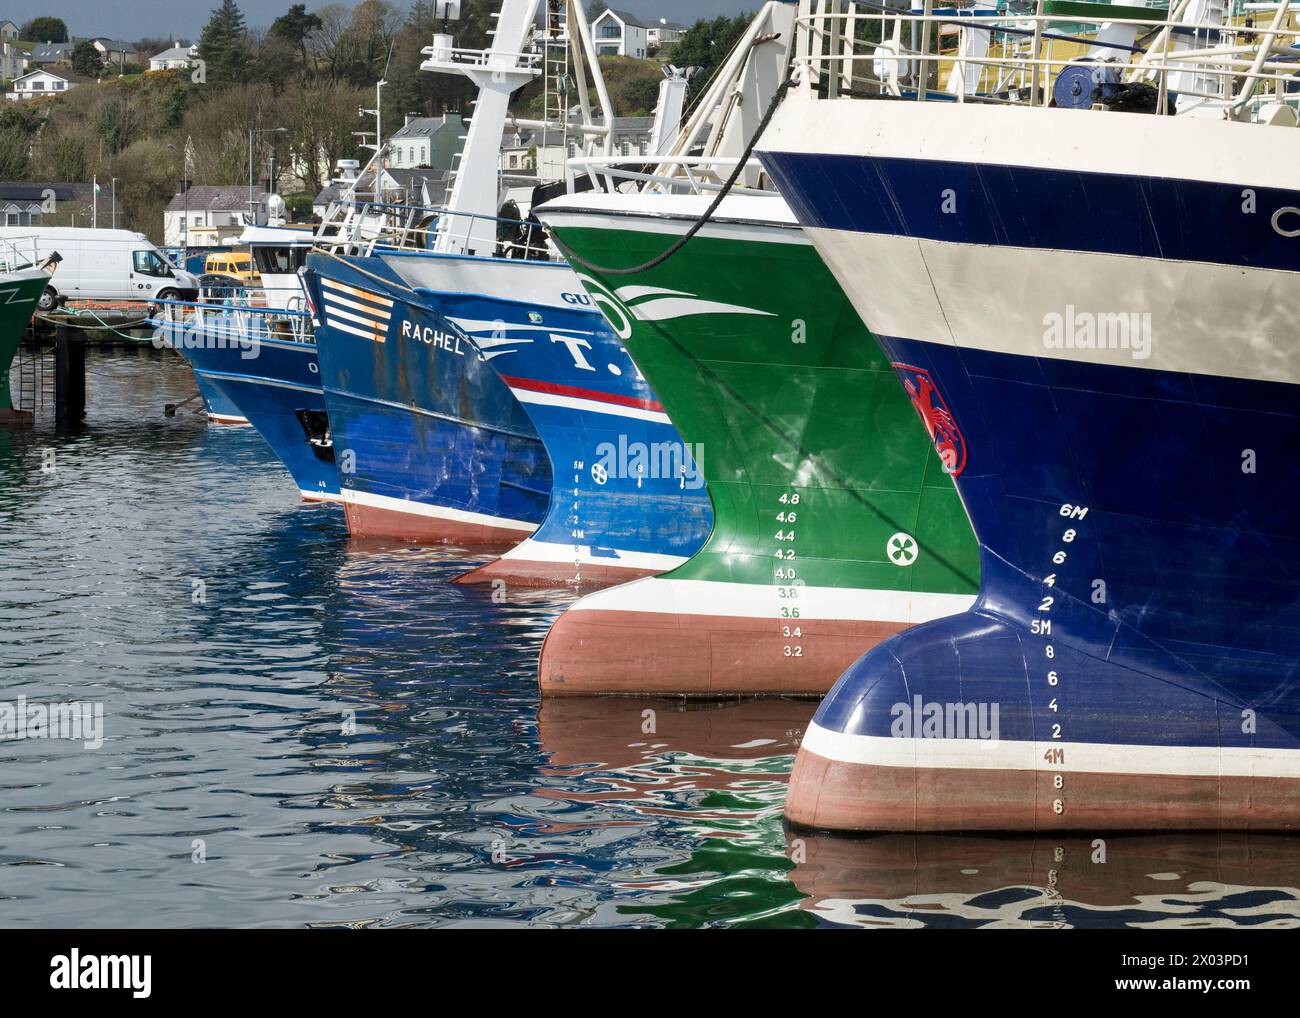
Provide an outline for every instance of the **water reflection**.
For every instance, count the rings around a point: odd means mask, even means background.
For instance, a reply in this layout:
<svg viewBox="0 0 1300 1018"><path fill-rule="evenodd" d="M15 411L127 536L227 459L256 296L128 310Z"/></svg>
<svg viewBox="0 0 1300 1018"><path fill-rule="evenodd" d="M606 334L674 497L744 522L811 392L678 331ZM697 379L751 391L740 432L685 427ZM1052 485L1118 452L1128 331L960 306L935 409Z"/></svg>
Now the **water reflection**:
<svg viewBox="0 0 1300 1018"><path fill-rule="evenodd" d="M856 840L786 832L781 815L788 771L814 703L773 699L712 705L636 698L537 700L536 658L547 629L573 593L449 584L484 558L461 550L350 543L338 507L301 504L291 480L253 430L208 426L196 410L164 418L161 407L192 392L188 368L170 352L91 354L89 418L84 429L0 428L0 699L86 699L104 704L106 741L99 751L48 739L0 742L0 924L93 926L330 925L736 926L1291 925L1296 920L1298 843L1284 837L1106 837L1106 862L1094 862L1091 840L888 836Z"/></svg>
<svg viewBox="0 0 1300 1018"><path fill-rule="evenodd" d="M807 897L801 906L829 925L883 928L934 927L1075 927L1206 928L1230 926L1293 927L1300 924L1300 839L1288 835L1232 833L1186 834L1106 834L1052 838L960 835L882 835L859 839L789 832L787 849L799 861L790 877Z"/></svg>

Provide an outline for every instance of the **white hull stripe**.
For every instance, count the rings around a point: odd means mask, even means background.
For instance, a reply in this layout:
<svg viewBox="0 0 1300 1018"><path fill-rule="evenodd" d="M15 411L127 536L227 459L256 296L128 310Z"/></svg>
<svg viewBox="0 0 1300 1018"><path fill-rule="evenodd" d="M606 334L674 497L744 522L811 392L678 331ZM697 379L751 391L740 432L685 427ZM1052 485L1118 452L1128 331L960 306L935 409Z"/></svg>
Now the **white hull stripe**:
<svg viewBox="0 0 1300 1018"><path fill-rule="evenodd" d="M774 317L773 313L749 307L699 299L693 295L661 297L630 306L629 309L634 317L642 321L668 321L683 317L702 315L731 314ZM621 289L617 294L625 303L629 300Z"/></svg>
<svg viewBox="0 0 1300 1018"><path fill-rule="evenodd" d="M569 610L620 611L656 614L778 619L781 608L793 603L780 597L776 586L654 577L592 594L577 601ZM837 620L916 624L960 613L974 605L974 595L800 586L798 604L802 620Z"/></svg>
<svg viewBox="0 0 1300 1018"><path fill-rule="evenodd" d="M602 229L650 234L681 235L699 218L713 201L714 195L612 194L587 192L553 199L537 212L544 222L561 229L571 228ZM805 245L809 242L797 228L797 222L783 199L777 195L729 195L699 235L708 238L748 242Z"/></svg>
<svg viewBox="0 0 1300 1018"><path fill-rule="evenodd" d="M341 313L345 313L344 309L351 309L363 312L368 316L386 321L390 318L390 312L366 304L329 293L322 293L325 304Z"/></svg>
<svg viewBox="0 0 1300 1018"><path fill-rule="evenodd" d="M536 530L536 525L528 522L462 510L344 488L341 492L341 502L394 512L467 524L473 524L528 533Z"/></svg>
<svg viewBox="0 0 1300 1018"><path fill-rule="evenodd" d="M976 770L1009 770L1052 773L1128 774L1215 777L1300 778L1300 750L1207 746L1174 746L968 739L924 739L853 735L834 732L810 721L800 748L830 761L866 766ZM1062 750L1065 763L1049 763L1044 755L1053 750Z"/></svg>
<svg viewBox="0 0 1300 1018"><path fill-rule="evenodd" d="M206 417L215 422L224 424L241 425L246 425L250 424L249 419L240 416L226 415L209 411Z"/></svg>
<svg viewBox="0 0 1300 1018"><path fill-rule="evenodd" d="M923 103L812 99L798 90L787 97L760 142L758 152L804 152L1031 167L1058 170L1202 180L1246 186L1296 188L1295 166L1300 165L1300 133L1260 125L1205 118L1148 116L1133 114L1076 116L1058 109L932 102Z"/></svg>
<svg viewBox="0 0 1300 1018"><path fill-rule="evenodd" d="M386 318L379 318L367 315L359 315L333 306L327 301L325 309L327 317L334 319L340 319L375 328L386 332L388 322Z"/></svg>
<svg viewBox="0 0 1300 1018"><path fill-rule="evenodd" d="M525 324L514 322L506 322L500 319L492 320L460 318L450 319L466 333L474 337L475 341L481 346L492 341L494 336L497 345L503 342L533 342L533 339L517 338L502 338L504 333L521 332L572 333L578 335L591 335L590 330L574 328L551 327L547 325Z"/></svg>
<svg viewBox="0 0 1300 1018"><path fill-rule="evenodd" d="M230 373L203 371L205 377L222 381L230 381L244 384L265 386L317 394L321 393L321 388L268 378L264 376L246 375ZM238 420L247 420L245 417Z"/></svg>
<svg viewBox="0 0 1300 1018"><path fill-rule="evenodd" d="M869 328L881 336L921 340L998 353L1256 380L1300 383L1300 344L1293 342L1295 322L1300 319L1300 274L1274 270L1073 251L981 246L815 228L806 231ZM1078 314L1150 315L1148 357L1133 340L1115 349L1067 349L1048 345L1049 322L1078 320Z"/></svg>
<svg viewBox="0 0 1300 1018"><path fill-rule="evenodd" d="M381 343L385 342L386 338L383 328L374 324L369 331L354 326L338 320L327 314L325 319L330 327L362 338Z"/></svg>
<svg viewBox="0 0 1300 1018"><path fill-rule="evenodd" d="M511 391L521 403L563 407L578 410L666 424L670 424L671 420L666 413L576 397L547 393L543 393L528 389L511 387Z"/></svg>
<svg viewBox="0 0 1300 1018"><path fill-rule="evenodd" d="M507 552L498 561L504 563L523 561L543 563L580 563L584 565L619 568L665 571L674 568L686 561L685 557L614 549L612 554L592 555L591 546L552 543L529 538Z"/></svg>
<svg viewBox="0 0 1300 1018"><path fill-rule="evenodd" d="M392 300L376 294L344 284L322 276L321 281L323 287L341 294L347 294L366 302L368 306L379 305L375 310L392 308L393 304Z"/></svg>

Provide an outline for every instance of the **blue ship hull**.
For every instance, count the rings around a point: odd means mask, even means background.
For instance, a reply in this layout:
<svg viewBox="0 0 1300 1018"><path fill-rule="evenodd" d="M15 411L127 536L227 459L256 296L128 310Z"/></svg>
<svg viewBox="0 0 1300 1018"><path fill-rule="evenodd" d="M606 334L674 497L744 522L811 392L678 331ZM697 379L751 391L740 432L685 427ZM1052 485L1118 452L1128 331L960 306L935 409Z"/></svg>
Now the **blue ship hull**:
<svg viewBox="0 0 1300 1018"><path fill-rule="evenodd" d="M203 402L206 415L212 422L224 424L244 425L249 423L232 398L218 379L198 370L194 358L190 356L190 351L177 347L178 351L187 360L194 372L195 382Z"/></svg>
<svg viewBox="0 0 1300 1018"><path fill-rule="evenodd" d="M176 339L172 345L190 362L201 390L210 390L228 405L230 414L253 425L287 468L304 499L333 501L339 498L339 487L320 382L316 344L259 337L253 342L217 342L214 334L197 343ZM170 328L163 326L164 340L170 338Z"/></svg>
<svg viewBox="0 0 1300 1018"><path fill-rule="evenodd" d="M546 512L551 485L551 468L541 442L522 408L461 330L412 300L410 290L376 258L342 258L311 254L305 280L316 316L321 375L340 475L342 498L352 536L431 543L513 545L534 531Z"/></svg>
<svg viewBox="0 0 1300 1018"><path fill-rule="evenodd" d="M673 569L700 548L712 528L712 509L701 470L644 378L571 269L558 263L401 252L383 254L384 263L414 289L426 306L467 333L523 406L546 447L555 475L549 511L535 534L501 558L464 576L463 582L505 581L513 584L603 586Z"/></svg>
<svg viewBox="0 0 1300 1018"><path fill-rule="evenodd" d="M981 547L981 590L971 611L913 628L873 648L849 669L826 698L804 739L786 811L797 824L845 829L1288 828L1300 823L1300 502L1300 390L1294 314L1300 304L1300 248L1278 231L1272 211L1300 206L1300 194L1207 165L1199 179L1054 165L935 160L818 151L806 134L817 124L782 130L762 158L802 223L883 344L959 490ZM1006 112L927 111L916 137L998 136ZM1117 131L1204 130L1159 117L1083 116ZM1243 194L1253 189L1262 214L1243 215ZM883 103L857 102L855 116L878 115ZM1059 200L1066 195L1081 217L1063 216ZM855 136L843 109L834 130Z"/></svg>

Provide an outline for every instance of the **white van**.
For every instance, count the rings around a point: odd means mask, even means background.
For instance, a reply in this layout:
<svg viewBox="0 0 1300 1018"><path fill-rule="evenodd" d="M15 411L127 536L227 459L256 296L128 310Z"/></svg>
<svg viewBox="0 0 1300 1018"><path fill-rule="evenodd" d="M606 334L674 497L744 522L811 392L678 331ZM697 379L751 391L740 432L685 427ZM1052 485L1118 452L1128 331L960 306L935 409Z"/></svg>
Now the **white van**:
<svg viewBox="0 0 1300 1018"><path fill-rule="evenodd" d="M62 299L195 299L198 293L198 281L192 274L173 267L144 234L123 230L33 226L0 227L0 242L9 242L24 246L34 241L38 260L56 253L62 258L39 304L40 310L51 310Z"/></svg>

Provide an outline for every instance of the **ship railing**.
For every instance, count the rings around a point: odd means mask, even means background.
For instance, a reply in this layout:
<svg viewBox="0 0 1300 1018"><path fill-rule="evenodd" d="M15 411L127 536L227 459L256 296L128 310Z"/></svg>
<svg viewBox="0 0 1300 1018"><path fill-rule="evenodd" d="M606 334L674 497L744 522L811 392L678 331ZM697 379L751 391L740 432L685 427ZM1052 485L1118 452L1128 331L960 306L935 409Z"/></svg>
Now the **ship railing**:
<svg viewBox="0 0 1300 1018"><path fill-rule="evenodd" d="M541 62L541 56L538 52L524 51L513 53L463 47L442 47L431 45L422 48L421 55L428 57L421 65L421 70L437 70L448 67L495 70L499 68L503 70L536 72Z"/></svg>
<svg viewBox="0 0 1300 1018"><path fill-rule="evenodd" d="M337 229L328 235L318 235L316 246L342 253L368 257L386 250L480 255L514 259L557 261L561 259L541 223L535 220L453 211L448 208L359 200L337 204L349 207L347 214L336 221ZM496 237L491 251L477 250L482 226L486 226Z"/></svg>
<svg viewBox="0 0 1300 1018"><path fill-rule="evenodd" d="M151 325L159 331L165 344L179 336L183 342L212 341L230 344L249 344L271 339L289 342L307 342L313 339L312 317L307 311L252 305L245 302L243 296L233 293L223 298L206 292L202 298L196 301L159 299L148 302L155 308L149 320Z"/></svg>
<svg viewBox="0 0 1300 1018"><path fill-rule="evenodd" d="M258 284L216 285L200 286L197 302L212 305L247 306L254 308L285 309L303 311L306 307L305 297L301 285L296 282L290 286Z"/></svg>
<svg viewBox="0 0 1300 1018"><path fill-rule="evenodd" d="M0 240L0 271L11 272L26 268L39 267L44 261L38 253L36 238L32 237L5 239Z"/></svg>
<svg viewBox="0 0 1300 1018"><path fill-rule="evenodd" d="M737 157L715 156L662 156L601 155L571 157L565 162L570 181L579 175L589 175L600 181L606 190L641 190L658 193L679 194L698 194L721 191L739 161ZM748 187L737 184L728 193L758 195L774 193L772 186ZM755 171L761 184L765 179L761 165L755 158L746 165Z"/></svg>
<svg viewBox="0 0 1300 1018"><path fill-rule="evenodd" d="M808 42L795 62L800 76L820 96L886 98L1041 106L1058 105L1055 88L1062 75L1092 72L1096 93L1086 92L1078 108L1106 105L1101 100L1143 84L1153 93L1153 109L1246 119L1276 116L1277 106L1291 109L1285 123L1300 112L1300 26L1288 0L1245 13L1231 11L1211 0L1205 18L1189 19L1192 0L1174 0L1165 11L1079 0L1037 0L1018 12L1002 2L943 7L932 0L906 10L862 0L801 0L799 22Z"/></svg>

